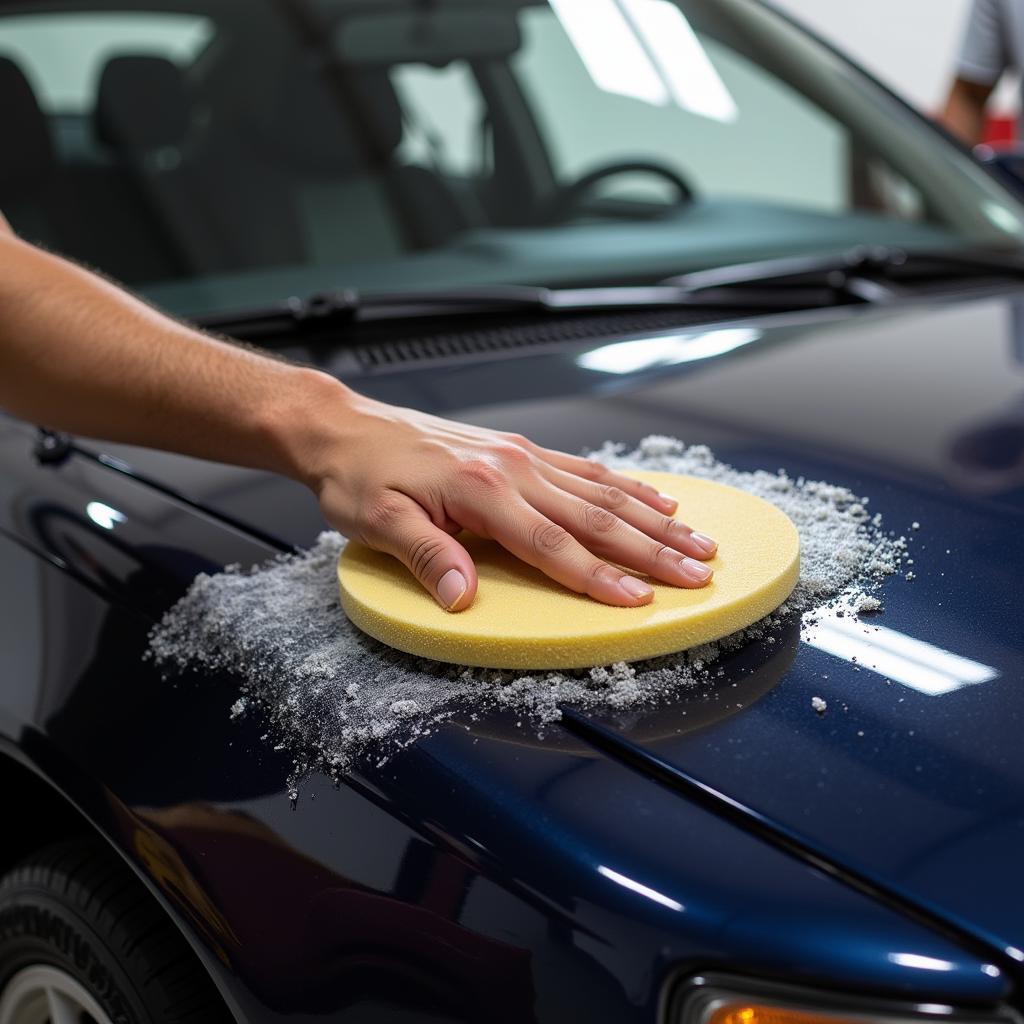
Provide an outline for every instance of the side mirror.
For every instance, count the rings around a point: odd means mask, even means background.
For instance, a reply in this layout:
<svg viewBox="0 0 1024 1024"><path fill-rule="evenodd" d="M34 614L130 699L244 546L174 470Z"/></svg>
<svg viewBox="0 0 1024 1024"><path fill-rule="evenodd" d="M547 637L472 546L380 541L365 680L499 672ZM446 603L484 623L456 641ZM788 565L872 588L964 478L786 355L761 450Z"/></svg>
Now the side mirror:
<svg viewBox="0 0 1024 1024"><path fill-rule="evenodd" d="M994 173L1007 187L1024 196L1024 145L1020 144L1001 145L997 148L986 144L980 144L973 149L974 156Z"/></svg>

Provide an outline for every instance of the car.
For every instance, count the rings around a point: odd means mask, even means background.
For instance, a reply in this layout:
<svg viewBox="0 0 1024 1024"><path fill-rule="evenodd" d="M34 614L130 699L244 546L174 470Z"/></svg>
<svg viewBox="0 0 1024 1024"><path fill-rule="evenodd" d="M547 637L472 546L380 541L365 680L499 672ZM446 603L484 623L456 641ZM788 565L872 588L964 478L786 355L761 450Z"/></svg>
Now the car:
<svg viewBox="0 0 1024 1024"><path fill-rule="evenodd" d="M335 778L313 772L289 799L294 751L276 749L260 714L231 719L239 684L226 672L167 678L147 655L150 632L198 575L310 548L325 527L313 496L282 477L58 432L0 415L0 1024L145 1021L548 1022L703 1024L1012 1024L1024 1009L1024 711L1021 588L1024 480L1024 207L1016 194L949 137L811 34L756 0L52 0L1 0L0 14L0 207L20 234L102 271L180 317L333 373L365 395L529 437L572 452L659 434L707 445L730 465L826 480L869 497L889 529L914 531L914 572L883 586L886 661L868 633L840 647L808 643L798 620L726 654L712 683L638 710L566 710L541 742L500 709L439 726L382 763L365 757Z"/></svg>

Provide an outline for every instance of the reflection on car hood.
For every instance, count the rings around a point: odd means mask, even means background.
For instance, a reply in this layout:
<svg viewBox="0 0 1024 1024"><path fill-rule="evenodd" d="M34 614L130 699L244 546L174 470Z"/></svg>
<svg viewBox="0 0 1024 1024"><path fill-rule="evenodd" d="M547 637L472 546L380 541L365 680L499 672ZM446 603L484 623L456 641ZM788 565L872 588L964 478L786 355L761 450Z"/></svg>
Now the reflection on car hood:
<svg viewBox="0 0 1024 1024"><path fill-rule="evenodd" d="M790 474L827 480L867 496L888 527L911 538L914 580L893 579L883 588L882 632L856 631L835 620L791 642L779 672L767 671L768 651L739 652L757 672L734 703L723 689L689 702L690 719L664 708L648 714L598 716L615 733L794 832L841 864L871 876L1005 950L1024 949L1024 893L1018 879L1024 852L1024 668L1019 607L1024 474L1024 299L1002 296L963 301L946 300L876 312L809 315L757 324L743 346L707 345L715 330L700 328L707 358L668 360L665 345L619 349L623 359L602 362L585 345L523 358L430 367L351 381L366 394L499 428L526 432L545 445L575 450L659 432L710 446L719 457L743 469L785 467ZM123 457L200 500L295 545L310 544L321 524L314 504L289 483L257 474L228 475L189 461L123 449ZM814 696L828 702L823 716L811 709ZM675 341L682 353L692 335Z"/></svg>

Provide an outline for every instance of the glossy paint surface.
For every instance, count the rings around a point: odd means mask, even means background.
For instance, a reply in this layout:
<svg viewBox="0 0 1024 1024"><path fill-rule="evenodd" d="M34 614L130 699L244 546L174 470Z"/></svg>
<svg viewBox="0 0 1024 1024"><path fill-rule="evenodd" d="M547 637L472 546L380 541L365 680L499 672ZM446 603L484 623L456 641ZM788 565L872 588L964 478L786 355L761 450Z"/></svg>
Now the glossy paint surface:
<svg viewBox="0 0 1024 1024"><path fill-rule="evenodd" d="M725 677L664 707L555 729L540 743L505 716L453 722L379 769L367 764L339 787L311 779L293 811L283 790L291 757L260 742L261 725L228 721L235 690L230 679L162 681L142 658L147 628L201 570L262 560L279 548L309 545L323 525L312 499L284 480L155 453L80 442L122 461L106 465L82 453L54 466L38 465L29 428L0 419L1 729L10 747L65 789L130 856L194 937L241 1017L269 1021L330 1012L335 1020L654 1020L664 985L677 973L712 968L915 1002L981 1005L1017 998L1016 946L1023 946L1024 764L1019 737L1024 663L1018 605L1024 477L1012 457L1013 428L1024 418L1024 350L1014 294L908 304L883 312L800 315L650 339L568 347L504 360L422 365L348 381L369 395L529 435L569 451L658 432L705 444L740 468L778 468L852 487L911 541L915 580L893 579L884 588L883 634L855 635L837 657L835 637L804 644L795 623L776 644L754 645L724 660ZM987 680L936 692L935 660L953 683L968 670L935 649L988 669ZM873 672L879 636L898 647L897 672ZM333 366L341 350L322 345L296 354ZM129 468L184 496L178 499L130 476ZM714 790L719 797L673 782L673 773ZM809 704L819 694L830 706L820 718Z"/></svg>

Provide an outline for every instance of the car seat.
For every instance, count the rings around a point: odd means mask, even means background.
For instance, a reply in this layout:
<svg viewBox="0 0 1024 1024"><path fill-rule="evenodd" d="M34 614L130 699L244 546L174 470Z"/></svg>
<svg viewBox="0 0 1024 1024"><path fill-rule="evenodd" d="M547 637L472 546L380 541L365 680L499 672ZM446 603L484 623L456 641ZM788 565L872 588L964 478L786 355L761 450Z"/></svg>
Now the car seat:
<svg viewBox="0 0 1024 1024"><path fill-rule="evenodd" d="M361 69L323 68L312 54L300 53L284 68L270 102L244 119L252 144L267 160L290 169L293 183L292 200L313 246L329 261L333 256L350 255L351 241L339 236L350 232L371 247L366 256L388 255L397 249L438 246L469 224L469 217L440 177L427 168L401 162L396 155L404 134L404 115L386 68Z"/></svg>
<svg viewBox="0 0 1024 1024"><path fill-rule="evenodd" d="M0 137L9 140L0 159L0 207L17 233L24 238L101 269L115 278L131 283L174 277L182 269L164 246L133 195L112 165L69 161L59 150L50 124L21 68L12 60L0 56Z"/></svg>
<svg viewBox="0 0 1024 1024"><path fill-rule="evenodd" d="M193 110L181 73L175 64L161 57L121 55L109 59L101 73L95 111L95 134L148 207L153 220L158 223L190 275L229 269L239 264L243 250L241 241L224 235L208 217L209 208L219 197L205 195L195 159L190 152Z"/></svg>
<svg viewBox="0 0 1024 1024"><path fill-rule="evenodd" d="M16 231L24 237L46 245L57 245L59 241L56 226L53 221L51 200L56 178L56 167L52 142L46 120L31 86L19 66L8 58L0 56L0 134L5 143L0 161L0 208Z"/></svg>
<svg viewBox="0 0 1024 1024"><path fill-rule="evenodd" d="M438 244L465 224L456 205L439 181L426 169L399 165L393 157L402 137L402 112L386 74L360 75L353 87L349 112L336 103L320 73L302 53L273 84L273 90L234 109L211 101L208 119L198 118L182 71L170 61L155 56L123 55L110 58L101 75L96 112L96 133L139 189L192 274L309 263L327 264L388 258L407 248Z"/></svg>

